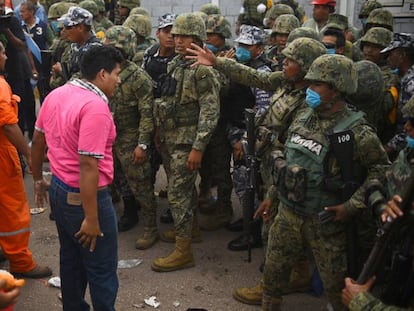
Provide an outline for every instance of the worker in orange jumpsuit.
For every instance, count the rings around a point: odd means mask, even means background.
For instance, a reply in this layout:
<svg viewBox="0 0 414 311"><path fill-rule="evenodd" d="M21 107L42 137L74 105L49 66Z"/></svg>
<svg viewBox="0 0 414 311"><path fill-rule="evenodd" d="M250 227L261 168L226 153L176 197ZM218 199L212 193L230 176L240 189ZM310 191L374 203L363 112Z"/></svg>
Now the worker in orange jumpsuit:
<svg viewBox="0 0 414 311"><path fill-rule="evenodd" d="M0 185L0 245L6 257L9 261L10 270L12 273L21 277L34 278L48 277L53 273L49 267L37 265L34 261L31 252L28 247L30 234L30 217L29 206L24 186L22 174L22 170L17 150L25 156L29 165L31 164L30 150L22 133L18 126L17 109L20 99L17 95L13 95L10 87L3 75L0 75ZM7 58L3 44L0 43L0 73L4 71L5 65Z"/></svg>

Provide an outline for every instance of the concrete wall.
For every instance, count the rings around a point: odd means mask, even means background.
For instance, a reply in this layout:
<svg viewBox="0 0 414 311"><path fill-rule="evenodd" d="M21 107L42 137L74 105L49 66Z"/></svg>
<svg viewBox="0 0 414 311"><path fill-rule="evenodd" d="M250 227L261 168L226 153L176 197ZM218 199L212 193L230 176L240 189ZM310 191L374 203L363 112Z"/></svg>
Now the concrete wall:
<svg viewBox="0 0 414 311"><path fill-rule="evenodd" d="M153 26L155 29L158 17L168 12L178 13L190 12L199 10L202 5L208 3L218 4L221 10L223 15L227 17L231 24L234 25L242 5L243 0L141 0L141 6L149 10L152 16ZM358 19L358 13L362 5L365 0L337 0L337 12L348 16L350 23L353 23L356 27L360 27L361 25ZM396 25L395 30L397 32L414 32L414 18L397 18L395 20ZM312 17L312 8L311 1L307 0L297 0L304 8L308 17ZM405 6L402 10L404 11L412 10L412 16L414 17L414 4ZM414 3L414 0L406 0L400 2L409 3L407 2ZM379 1L389 6L388 0ZM392 0L394 3L399 1Z"/></svg>

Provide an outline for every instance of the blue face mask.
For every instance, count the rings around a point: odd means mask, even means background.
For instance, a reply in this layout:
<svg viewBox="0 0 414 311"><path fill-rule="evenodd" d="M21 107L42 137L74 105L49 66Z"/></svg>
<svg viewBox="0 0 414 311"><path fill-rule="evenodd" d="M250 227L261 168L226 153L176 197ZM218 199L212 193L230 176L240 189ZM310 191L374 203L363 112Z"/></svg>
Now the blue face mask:
<svg viewBox="0 0 414 311"><path fill-rule="evenodd" d="M396 75L398 75L400 73L400 69L397 67L398 68L391 69L391 72Z"/></svg>
<svg viewBox="0 0 414 311"><path fill-rule="evenodd" d="M60 32L60 28L58 26L58 21L51 21L50 26L51 24L51 27L54 32L54 33L58 34Z"/></svg>
<svg viewBox="0 0 414 311"><path fill-rule="evenodd" d="M248 62L251 58L251 54L249 50L243 47L237 47L236 50L235 55L237 59L239 62L244 63Z"/></svg>
<svg viewBox="0 0 414 311"><path fill-rule="evenodd" d="M206 44L207 48L213 52L214 54L218 52L218 48L211 44L207 43Z"/></svg>
<svg viewBox="0 0 414 311"><path fill-rule="evenodd" d="M336 54L336 50L333 48L328 48L327 50L327 54Z"/></svg>
<svg viewBox="0 0 414 311"><path fill-rule="evenodd" d="M321 99L320 95L316 92L309 88L307 88L306 93L306 101L307 103L310 108L314 109L320 105L321 103Z"/></svg>
<svg viewBox="0 0 414 311"><path fill-rule="evenodd" d="M414 149L414 138L411 138L411 137L407 135L406 138L407 146L410 148Z"/></svg>
<svg viewBox="0 0 414 311"><path fill-rule="evenodd" d="M361 23L362 23L363 27L365 27L367 23L367 19L369 19L367 17L365 18L360 19Z"/></svg>

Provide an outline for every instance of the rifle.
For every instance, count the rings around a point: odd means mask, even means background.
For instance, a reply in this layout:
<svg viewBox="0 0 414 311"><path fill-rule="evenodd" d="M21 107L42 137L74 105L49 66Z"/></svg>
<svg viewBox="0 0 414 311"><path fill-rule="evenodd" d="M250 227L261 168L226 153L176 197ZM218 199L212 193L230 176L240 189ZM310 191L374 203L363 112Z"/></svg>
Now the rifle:
<svg viewBox="0 0 414 311"><path fill-rule="evenodd" d="M250 109L245 109L245 118L247 130L247 146L243 145L244 149L245 158L248 177L246 184L246 190L245 194L243 198L243 234L246 238L248 245L248 262L251 262L251 248L250 243L251 229L253 220L255 201L255 193L257 169L257 160L255 154L255 144L256 140L255 129L255 114L254 110Z"/></svg>
<svg viewBox="0 0 414 311"><path fill-rule="evenodd" d="M357 279L357 284L365 284L378 270L378 269L384 261L386 253L386 251L395 230L399 229L399 224L403 221L404 217L399 217L396 219L388 218L386 222L377 230L376 241L372 249L368 258L364 264L362 270ZM408 214L414 199L414 175L412 172L406 183L407 187L401 191L401 195L402 201L400 208L406 216ZM379 216L385 208L387 200L383 195L381 200L378 199L383 192L375 188L368 197L368 206L372 208L376 216Z"/></svg>
<svg viewBox="0 0 414 311"><path fill-rule="evenodd" d="M354 193L358 189L359 185L354 179L353 170L353 132L350 130L339 131L329 135L328 136L332 150L340 168L343 183L341 199L342 203L348 200ZM357 226L354 220L351 219L347 229L347 249L348 272L351 277L356 277L358 268L357 251ZM333 213L326 218L334 219ZM321 219L321 212L319 216Z"/></svg>

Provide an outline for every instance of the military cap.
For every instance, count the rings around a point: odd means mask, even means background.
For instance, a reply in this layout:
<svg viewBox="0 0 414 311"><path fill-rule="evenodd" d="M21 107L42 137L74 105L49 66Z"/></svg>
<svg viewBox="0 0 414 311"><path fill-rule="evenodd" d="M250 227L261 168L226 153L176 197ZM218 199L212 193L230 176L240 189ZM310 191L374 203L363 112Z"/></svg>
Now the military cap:
<svg viewBox="0 0 414 311"><path fill-rule="evenodd" d="M283 14L276 18L276 19L272 28L272 34L280 33L281 34L288 34L293 30L299 27L300 27L300 23L296 16L295 16L291 14Z"/></svg>
<svg viewBox="0 0 414 311"><path fill-rule="evenodd" d="M79 3L79 7L80 7L90 12L93 16L97 16L99 12L99 10L97 4L92 0L83 0L83 1Z"/></svg>
<svg viewBox="0 0 414 311"><path fill-rule="evenodd" d="M209 33L214 33L219 34L224 38L231 38L231 26L228 20L224 17L220 15L216 14L212 14L207 17L206 26L206 32Z"/></svg>
<svg viewBox="0 0 414 311"><path fill-rule="evenodd" d="M367 25L382 26L388 28L389 30L393 30L394 24L393 16L391 12L389 10L382 8L377 8L379 9L374 9L369 15L367 19Z"/></svg>
<svg viewBox="0 0 414 311"><path fill-rule="evenodd" d="M383 7L382 4L375 0L369 0L364 2L360 10L359 15L358 17L361 19L365 17L368 17L371 11L375 10L373 9L381 8Z"/></svg>
<svg viewBox="0 0 414 311"><path fill-rule="evenodd" d="M177 14L169 13L167 13L162 16L158 18L158 29L164 28L170 26L172 26L177 17Z"/></svg>
<svg viewBox="0 0 414 311"><path fill-rule="evenodd" d="M414 117L414 95L413 95L406 104L402 107L402 111L403 115L410 117Z"/></svg>
<svg viewBox="0 0 414 311"><path fill-rule="evenodd" d="M139 14L144 15L150 17L150 14L148 10L142 7L134 7L132 10L131 8L130 15L137 14Z"/></svg>
<svg viewBox="0 0 414 311"><path fill-rule="evenodd" d="M408 33L394 33L393 38L391 42L386 48L381 51L381 53L386 53L392 51L393 49L400 48L414 48L414 34Z"/></svg>
<svg viewBox="0 0 414 311"><path fill-rule="evenodd" d="M369 29L366 33L361 39L361 48L363 48L364 44L367 43L375 44L382 47L383 48L387 47L391 42L393 37L393 33L389 30L385 28L381 27L374 27Z"/></svg>
<svg viewBox="0 0 414 311"><path fill-rule="evenodd" d="M122 50L129 56L133 56L135 47L136 37L134 31L127 27L119 25L115 25L106 30L105 35L102 41L104 45L111 45Z"/></svg>
<svg viewBox="0 0 414 311"><path fill-rule="evenodd" d="M306 80L324 82L331 85L340 92L349 95L354 94L357 90L357 72L353 64L353 61L345 56L336 54L325 54L315 59L305 77Z"/></svg>
<svg viewBox="0 0 414 311"><path fill-rule="evenodd" d="M331 28L338 29L342 31L346 31L347 30L349 26L348 21L348 17L344 15L333 13L329 15L329 18L327 23L326 28Z"/></svg>
<svg viewBox="0 0 414 311"><path fill-rule="evenodd" d="M209 3L201 6L200 11L203 12L208 15L217 14L221 14L220 8L217 6Z"/></svg>
<svg viewBox="0 0 414 311"><path fill-rule="evenodd" d="M320 38L318 33L313 28L305 27L300 27L291 31L287 39L287 44L293 41L298 38L310 38L315 40L320 41Z"/></svg>
<svg viewBox="0 0 414 311"><path fill-rule="evenodd" d="M119 6L124 7L126 7L131 10L136 7L139 7L141 4L140 0L120 0L119 2Z"/></svg>
<svg viewBox="0 0 414 311"><path fill-rule="evenodd" d="M234 41L240 43L248 45L263 44L264 42L265 35L263 30L258 27L249 25L241 25L239 35Z"/></svg>
<svg viewBox="0 0 414 311"><path fill-rule="evenodd" d="M74 6L69 8L68 13L57 20L60 22L62 22L65 27L76 26L74 25L83 24L90 26L92 25L93 16L90 12L80 7Z"/></svg>
<svg viewBox="0 0 414 311"><path fill-rule="evenodd" d="M273 19L274 20L279 16L283 14L294 14L294 10L288 5L279 3L278 4L274 4L266 13L265 18Z"/></svg>

